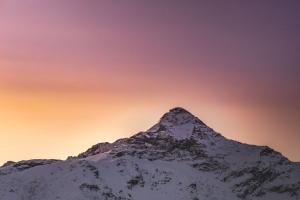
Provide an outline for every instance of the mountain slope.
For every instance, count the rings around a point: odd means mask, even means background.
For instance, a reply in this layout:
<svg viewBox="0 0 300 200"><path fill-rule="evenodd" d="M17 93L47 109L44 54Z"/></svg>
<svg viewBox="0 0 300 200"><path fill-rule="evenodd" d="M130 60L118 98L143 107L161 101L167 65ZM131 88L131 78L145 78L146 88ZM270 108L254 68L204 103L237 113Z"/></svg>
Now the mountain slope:
<svg viewBox="0 0 300 200"><path fill-rule="evenodd" d="M40 160L22 161L17 163L9 162L0 168L0 199L14 200L61 199L65 200L100 199L228 199L300 199L300 163L293 163L279 153L265 146L248 145L227 139L207 126L200 120L187 111L181 108L174 108L164 115L159 122L147 131L139 133L129 138L121 139L113 143L100 143L75 157L69 157L66 161L52 160Z"/></svg>

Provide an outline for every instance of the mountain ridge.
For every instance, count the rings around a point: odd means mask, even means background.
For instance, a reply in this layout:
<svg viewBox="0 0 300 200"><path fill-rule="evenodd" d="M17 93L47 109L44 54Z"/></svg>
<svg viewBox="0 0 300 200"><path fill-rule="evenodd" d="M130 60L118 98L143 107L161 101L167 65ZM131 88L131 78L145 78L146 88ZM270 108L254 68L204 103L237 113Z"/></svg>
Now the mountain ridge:
<svg viewBox="0 0 300 200"><path fill-rule="evenodd" d="M229 140L209 127L199 119L183 108L177 107L164 114L156 124L146 131L140 132L128 138L120 139L112 143L98 143L76 157L68 157L66 161L56 160L37 160L21 161L16 163L12 162L0 167L0 195L6 199L20 200L24 199L29 200L40 199L51 200L53 196L57 199L176 199L300 199L300 163L290 161L280 153L266 146L247 145L233 140ZM50 188L50 192L45 188Z"/></svg>

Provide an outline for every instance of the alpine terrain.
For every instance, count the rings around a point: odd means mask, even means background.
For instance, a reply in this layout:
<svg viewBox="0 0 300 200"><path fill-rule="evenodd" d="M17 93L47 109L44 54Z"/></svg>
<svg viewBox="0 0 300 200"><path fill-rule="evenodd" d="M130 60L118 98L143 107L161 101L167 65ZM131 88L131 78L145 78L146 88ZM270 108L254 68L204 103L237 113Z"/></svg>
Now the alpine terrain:
<svg viewBox="0 0 300 200"><path fill-rule="evenodd" d="M290 161L281 154L266 146L260 146L250 145L227 139L209 127L196 117L182 108L174 108L167 113L151 128L147 131L138 133L129 138L120 139L112 143L100 143L93 146L85 152L75 157L70 157L65 160L32 160L16 162L9 161L0 168L0 200L100 200L104 199L123 200L191 200L236 200L240 199L255 200L279 200L300 199L300 163Z"/></svg>

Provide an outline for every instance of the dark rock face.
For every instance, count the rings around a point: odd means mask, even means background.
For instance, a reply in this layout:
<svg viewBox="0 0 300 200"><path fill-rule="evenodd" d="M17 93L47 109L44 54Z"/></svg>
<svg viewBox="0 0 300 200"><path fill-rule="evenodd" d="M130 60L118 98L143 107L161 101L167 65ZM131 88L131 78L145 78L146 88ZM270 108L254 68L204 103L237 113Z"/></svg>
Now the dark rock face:
<svg viewBox="0 0 300 200"><path fill-rule="evenodd" d="M298 198L299 196L300 186L300 182L299 180L298 184L294 184L284 185L274 186L270 188L269 189L270 192L279 193L287 193L292 197Z"/></svg>
<svg viewBox="0 0 300 200"><path fill-rule="evenodd" d="M50 160L46 160L36 159L37 160L21 161L16 163L14 162L7 162L5 165L0 168L0 176L3 175L7 175L17 171L19 172L32 168L40 166L52 164L56 162L58 162L61 160L53 160L55 159ZM1 169L2 168L6 168L8 167L10 168L6 169L1 170Z"/></svg>
<svg viewBox="0 0 300 200"><path fill-rule="evenodd" d="M12 161L8 161L1 166L1 167L5 167L16 163Z"/></svg>
<svg viewBox="0 0 300 200"><path fill-rule="evenodd" d="M144 187L144 183L145 183L143 180L143 176L141 175L139 175L135 177L134 178L127 182L128 186L127 185L128 189L132 189L134 186L139 185L142 187Z"/></svg>
<svg viewBox="0 0 300 200"><path fill-rule="evenodd" d="M114 148L114 144L113 144L106 142L104 143L100 143L93 146L85 152L78 155L78 158L83 158L94 155L101 153L103 153L109 151L113 148Z"/></svg>
<svg viewBox="0 0 300 200"><path fill-rule="evenodd" d="M231 178L237 178L242 177L244 176L249 177L238 183L233 186L233 191L238 193L237 196L243 199L252 194L259 191L257 189L261 189L263 185L267 183L267 182L271 182L275 180L280 174L270 167L265 168L261 169L258 167L252 167L250 168L246 168L242 170L234 172L231 172L231 174L223 179L223 181L228 181L233 179ZM258 196L263 196L264 194L260 192L259 194L258 192Z"/></svg>
<svg viewBox="0 0 300 200"><path fill-rule="evenodd" d="M96 185L92 185L84 183L78 187L82 190L87 189L93 191L98 191L101 189Z"/></svg>
<svg viewBox="0 0 300 200"><path fill-rule="evenodd" d="M99 143L95 145L94 145L85 152L81 153L77 156L70 156L66 159L69 161L76 160L76 159L80 159L95 155L102 153L104 153L110 151L116 147L118 145L124 140L127 140L125 139L120 139L113 143L104 142L106 143Z"/></svg>
<svg viewBox="0 0 300 200"><path fill-rule="evenodd" d="M14 167L19 171L21 171L31 168L38 166L45 165L45 164L49 164L51 163L46 163L42 161L29 161L27 162L19 162L14 164L13 167Z"/></svg>
<svg viewBox="0 0 300 200"><path fill-rule="evenodd" d="M144 136L135 137L131 138L126 141L126 147L121 151L117 148L112 151L111 154L117 157L121 157L126 155L135 156L143 159L147 159L151 161L156 160L172 160L176 159L178 160L187 158L187 155L189 155L191 160L200 158L207 157L204 150L206 145L202 144L198 144L193 138L189 138L182 140L175 140L171 137L165 137L149 138Z"/></svg>

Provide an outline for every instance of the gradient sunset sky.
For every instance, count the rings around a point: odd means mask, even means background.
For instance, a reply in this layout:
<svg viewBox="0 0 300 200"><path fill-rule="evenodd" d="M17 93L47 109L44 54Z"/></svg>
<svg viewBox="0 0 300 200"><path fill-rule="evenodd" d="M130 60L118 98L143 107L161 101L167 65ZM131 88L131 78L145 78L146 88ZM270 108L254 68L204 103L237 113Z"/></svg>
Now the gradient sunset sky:
<svg viewBox="0 0 300 200"><path fill-rule="evenodd" d="M268 145L293 161L300 161L300 1L270 1L165 1L157 0L141 1L55 0L0 0L0 165L9 160L17 161L30 159L45 158L65 159L71 155L77 155L99 142L112 142L119 138L131 136L154 125L165 112L174 107L183 107L189 111L225 137L245 143L260 145Z"/></svg>

